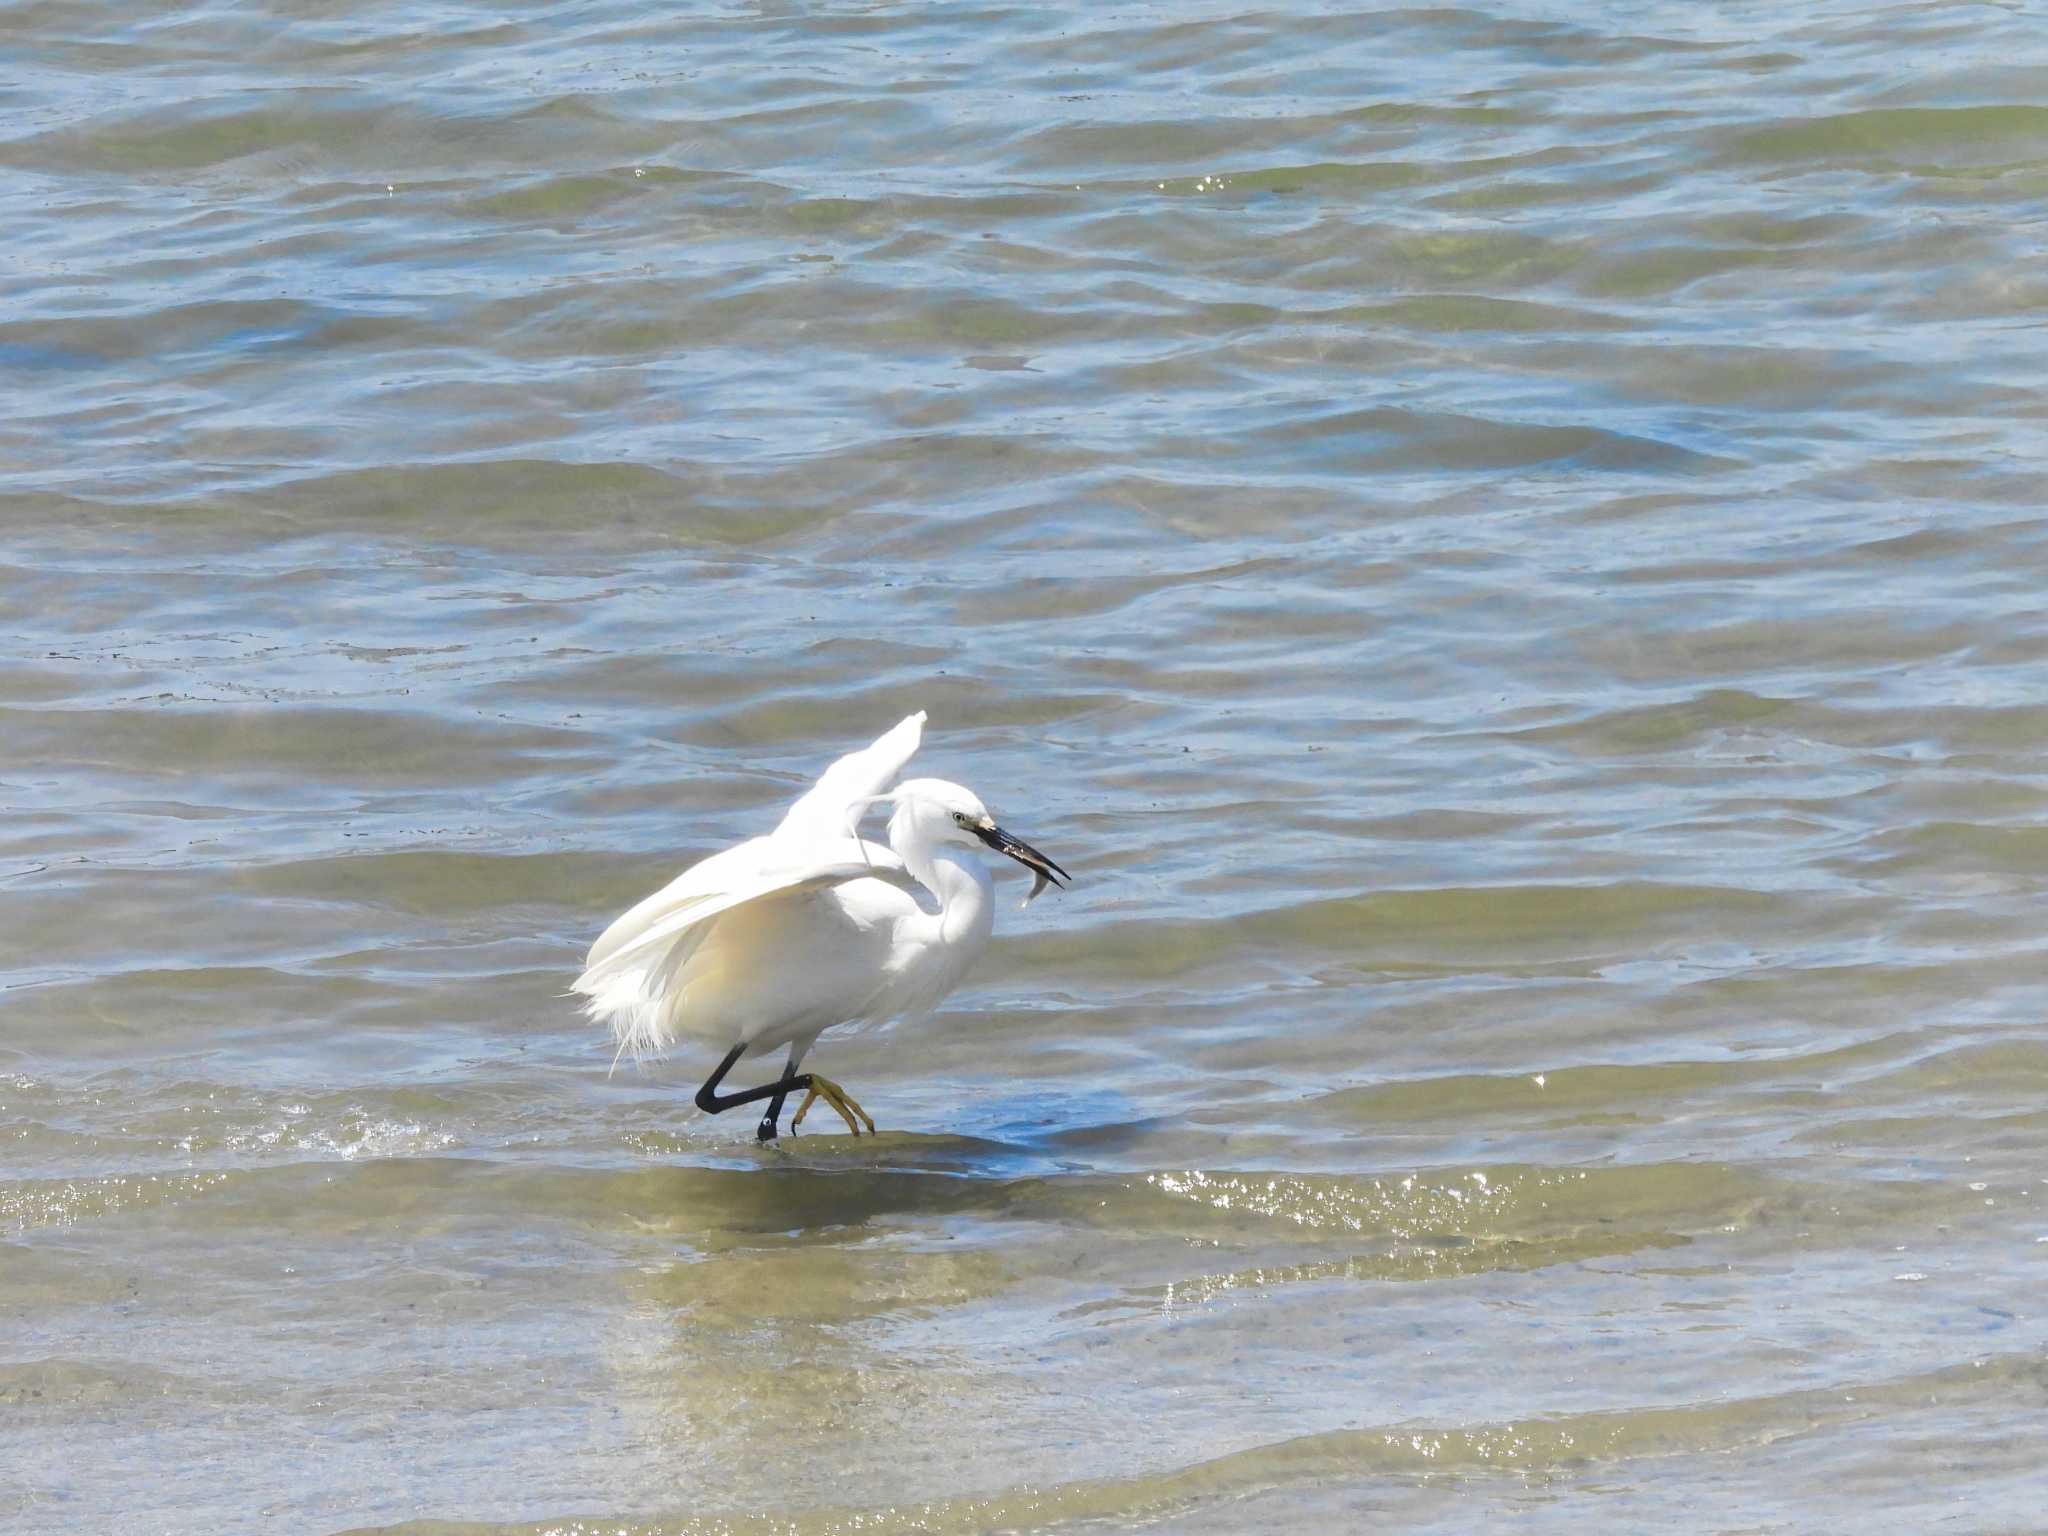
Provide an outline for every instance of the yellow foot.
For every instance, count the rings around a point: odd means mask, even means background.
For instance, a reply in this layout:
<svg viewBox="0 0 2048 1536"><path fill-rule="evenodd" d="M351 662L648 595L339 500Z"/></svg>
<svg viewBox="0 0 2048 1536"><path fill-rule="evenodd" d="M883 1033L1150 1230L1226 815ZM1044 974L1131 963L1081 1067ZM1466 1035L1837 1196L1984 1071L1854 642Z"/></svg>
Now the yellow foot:
<svg viewBox="0 0 2048 1536"><path fill-rule="evenodd" d="M814 1101L821 1099L840 1115L853 1135L858 1136L861 1128L855 1117L865 1124L869 1134L876 1134L875 1124L858 1103L849 1096L835 1083L813 1072L807 1094L790 1122L792 1133L800 1125L806 1113Z"/></svg>

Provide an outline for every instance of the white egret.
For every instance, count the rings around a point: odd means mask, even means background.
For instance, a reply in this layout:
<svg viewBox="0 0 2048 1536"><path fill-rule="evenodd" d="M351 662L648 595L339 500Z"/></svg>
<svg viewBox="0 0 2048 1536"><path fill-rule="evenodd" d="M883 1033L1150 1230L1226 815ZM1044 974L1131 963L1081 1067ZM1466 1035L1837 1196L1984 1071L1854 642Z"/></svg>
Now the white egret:
<svg viewBox="0 0 2048 1536"><path fill-rule="evenodd" d="M757 1137L771 1142L787 1095L804 1092L791 1130L822 1097L856 1134L875 1123L835 1082L797 1068L821 1032L838 1024L922 1017L957 986L989 941L993 922L992 876L978 860L958 860L952 850L984 846L1020 862L1036 876L1026 904L1047 885L1070 878L1056 863L1001 829L971 790L941 779L897 780L919 745L926 715L919 711L868 746L833 763L773 831L703 859L615 920L594 943L573 989L588 998L587 1014L610 1025L620 1051L639 1058L666 1050L684 1036L724 1048L724 1057L696 1094L695 1103L710 1114L768 1098ZM742 1056L763 1054L787 1044L785 1074L774 1083L721 1095L718 1086ZM892 803L886 848L858 837L858 823L870 806ZM937 904L929 911L913 894L920 886Z"/></svg>

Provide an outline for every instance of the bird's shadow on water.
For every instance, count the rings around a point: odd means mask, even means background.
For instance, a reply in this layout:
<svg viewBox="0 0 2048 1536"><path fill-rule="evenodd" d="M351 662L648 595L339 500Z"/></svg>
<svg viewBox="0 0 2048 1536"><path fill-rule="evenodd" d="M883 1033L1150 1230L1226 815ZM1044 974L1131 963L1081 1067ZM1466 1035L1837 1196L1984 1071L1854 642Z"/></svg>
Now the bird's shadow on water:
<svg viewBox="0 0 2048 1536"><path fill-rule="evenodd" d="M1092 1180L1118 1175L1116 1151L1153 1131L1153 1123L1120 1118L1130 1101L1112 1092L1052 1097L1035 1093L980 1100L946 1132L889 1131L854 1138L836 1125L763 1145L734 1137L626 1174L619 1196L638 1226L684 1235L696 1246L718 1250L765 1239L844 1242L847 1235L904 1219L1000 1218L1067 1202Z"/></svg>
<svg viewBox="0 0 2048 1536"><path fill-rule="evenodd" d="M1037 1092L977 1101L956 1117L954 1130L931 1133L886 1130L874 1135L789 1135L756 1150L758 1161L766 1167L826 1174L866 1171L1002 1180L1100 1172L1098 1160L1136 1143L1155 1122L1125 1118L1132 1106L1127 1096L1107 1090L1052 1096Z"/></svg>

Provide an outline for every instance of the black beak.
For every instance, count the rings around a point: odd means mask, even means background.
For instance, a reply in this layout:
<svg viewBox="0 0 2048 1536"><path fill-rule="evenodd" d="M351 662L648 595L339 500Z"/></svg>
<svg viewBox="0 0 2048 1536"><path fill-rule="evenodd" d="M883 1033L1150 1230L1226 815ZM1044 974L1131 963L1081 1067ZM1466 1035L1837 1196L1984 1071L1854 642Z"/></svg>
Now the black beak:
<svg viewBox="0 0 2048 1536"><path fill-rule="evenodd" d="M1048 882L1062 886L1072 878L1066 871L1045 855L991 823L987 826L973 829L978 837L990 848L1015 860L1032 871L1036 877L1032 893L1034 897Z"/></svg>

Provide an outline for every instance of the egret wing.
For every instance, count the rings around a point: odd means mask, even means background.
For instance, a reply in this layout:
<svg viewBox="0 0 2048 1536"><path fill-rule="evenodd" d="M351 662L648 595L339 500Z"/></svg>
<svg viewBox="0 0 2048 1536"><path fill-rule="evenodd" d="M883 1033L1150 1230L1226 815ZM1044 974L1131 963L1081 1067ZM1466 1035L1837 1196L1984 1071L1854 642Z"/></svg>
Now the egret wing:
<svg viewBox="0 0 2048 1536"><path fill-rule="evenodd" d="M699 862L617 919L595 942L573 990L594 997L616 978L674 956L662 952L723 913L768 896L835 885L862 878L880 878L909 884L902 861L886 847L842 836L815 852L793 849L776 838L756 838Z"/></svg>
<svg viewBox="0 0 2048 1536"><path fill-rule="evenodd" d="M839 842L847 837L857 802L890 791L920 744L927 713L920 711L905 718L868 747L842 757L828 767L815 785L794 803L772 836L777 839L812 838Z"/></svg>
<svg viewBox="0 0 2048 1536"><path fill-rule="evenodd" d="M715 898L756 876L769 861L768 838L754 838L700 860L620 915L598 937L586 956L586 971L601 964L624 946L643 935L652 925L699 902Z"/></svg>

